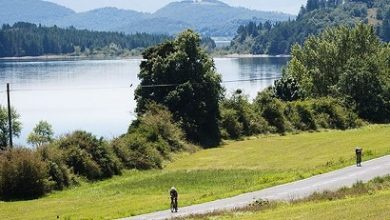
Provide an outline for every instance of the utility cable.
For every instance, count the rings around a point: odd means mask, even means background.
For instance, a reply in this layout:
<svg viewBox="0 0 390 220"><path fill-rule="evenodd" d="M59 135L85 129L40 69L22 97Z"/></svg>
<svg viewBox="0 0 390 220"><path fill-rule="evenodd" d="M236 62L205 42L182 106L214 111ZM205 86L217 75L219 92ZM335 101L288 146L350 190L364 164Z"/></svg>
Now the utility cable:
<svg viewBox="0 0 390 220"><path fill-rule="evenodd" d="M59 91L80 90L100 90L121 89L128 89L133 87L133 83L128 86L106 87L83 87L55 88L44 88L40 89L36 88L37 89L31 88L17 88L9 90L12 92L37 91ZM273 80L277 80L281 78L279 77L268 77L264 78L243 79L235 80L229 80L223 81L220 83L224 84L240 82L251 82L260 81ZM140 85L140 87L145 88L151 88L170 87L174 87L184 84L182 83L177 83L175 84L158 84L144 85ZM0 90L0 93L6 93L6 91L4 90ZM207 83L191 83L194 84L209 84Z"/></svg>

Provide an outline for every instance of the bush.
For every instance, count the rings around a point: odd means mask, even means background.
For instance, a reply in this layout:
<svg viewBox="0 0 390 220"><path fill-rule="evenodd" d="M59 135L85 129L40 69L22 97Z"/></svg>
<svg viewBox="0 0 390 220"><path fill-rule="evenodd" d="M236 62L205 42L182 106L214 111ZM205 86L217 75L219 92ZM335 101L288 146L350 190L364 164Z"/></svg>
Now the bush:
<svg viewBox="0 0 390 220"><path fill-rule="evenodd" d="M313 109L316 115L319 115L319 117L322 122L321 124L325 127L336 129L344 129L351 128L351 126L357 118L357 117L354 113L343 106L340 101L332 98L323 98L312 101Z"/></svg>
<svg viewBox="0 0 390 220"><path fill-rule="evenodd" d="M316 130L319 128L344 129L353 128L363 125L363 123L353 111L354 110L349 109L344 106L343 102L333 98L320 98L318 99L310 99L303 101L290 102L287 106L286 113L287 116L296 129L301 130Z"/></svg>
<svg viewBox="0 0 390 220"><path fill-rule="evenodd" d="M112 151L109 146L102 138L98 139L91 134L83 131L76 131L71 134L65 136L60 139L58 143L59 148L65 150L65 156L67 165L71 167L75 173L81 175L86 176L90 180L95 180L99 179L108 178L121 173L121 165L118 159Z"/></svg>
<svg viewBox="0 0 390 220"><path fill-rule="evenodd" d="M48 165L44 162L39 154L29 149L23 149L20 148L16 149L11 149L0 153L0 196L3 200L26 199L34 199L40 197L50 190L53 183L48 180Z"/></svg>
<svg viewBox="0 0 390 220"><path fill-rule="evenodd" d="M311 106L303 102L298 101L296 102L292 102L287 104L286 114L288 118L294 127L298 130L306 131L309 130L317 130L317 124L312 108L311 110Z"/></svg>
<svg viewBox="0 0 390 220"><path fill-rule="evenodd" d="M286 108L286 104L280 100L275 97L273 89L271 87L259 93L255 100L256 109L257 113L261 115L268 123L271 126L270 130L275 132L282 133L292 130L290 122L287 119L284 112Z"/></svg>
<svg viewBox="0 0 390 220"><path fill-rule="evenodd" d="M277 98L275 96L271 88L258 94L258 95L255 101L256 108L256 112L265 118L269 124L271 126L275 128L275 132L282 133L292 130L292 126L296 129L301 131L312 130L316 130L320 128L345 129L358 127L364 124L364 122L358 118L357 114L353 112L353 107L349 106L349 108L345 107L345 101L341 101L335 98L326 97L314 99L309 99L301 101L283 102Z"/></svg>
<svg viewBox="0 0 390 220"><path fill-rule="evenodd" d="M234 109L221 109L221 117L220 122L221 136L226 139L231 138L231 139L235 139L239 138L242 134L243 130L243 123L239 121L237 113Z"/></svg>
<svg viewBox="0 0 390 220"><path fill-rule="evenodd" d="M184 140L184 134L177 124L173 122L172 115L164 106L154 103L149 103L144 114L139 116L137 120L130 126L128 133L113 141L112 146L117 156L127 168L145 169L158 168L162 168L162 163L164 159L170 159L171 153L185 150L190 151L196 149Z"/></svg>
<svg viewBox="0 0 390 220"><path fill-rule="evenodd" d="M41 155L42 159L48 163L48 167L49 177L50 180L55 182L54 189L61 190L73 184L77 184L76 178L72 174L69 168L65 163L64 152L57 147L59 146L53 145L45 145L37 148L37 152Z"/></svg>
<svg viewBox="0 0 390 220"><path fill-rule="evenodd" d="M158 143L148 141L145 134L133 132L113 141L113 147L115 152L121 160L125 167L132 169L139 169L144 170L156 168L162 168L162 164L164 157L158 149Z"/></svg>
<svg viewBox="0 0 390 220"><path fill-rule="evenodd" d="M247 136L265 133L269 132L269 126L267 121L258 113L256 113L254 105L248 101L248 97L241 94L241 90L237 90L230 98L226 98L221 102L220 107L221 117L220 122L220 126L221 134L223 138L230 138L235 139L239 138L243 135Z"/></svg>

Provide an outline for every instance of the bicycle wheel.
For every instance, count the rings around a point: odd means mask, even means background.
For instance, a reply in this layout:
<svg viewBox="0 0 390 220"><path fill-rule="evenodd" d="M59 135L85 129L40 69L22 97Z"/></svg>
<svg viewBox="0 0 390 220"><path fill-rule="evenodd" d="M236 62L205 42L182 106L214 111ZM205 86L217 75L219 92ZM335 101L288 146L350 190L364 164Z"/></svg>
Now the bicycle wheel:
<svg viewBox="0 0 390 220"><path fill-rule="evenodd" d="M175 205L173 201L172 200L170 207L171 212L174 213L175 211Z"/></svg>

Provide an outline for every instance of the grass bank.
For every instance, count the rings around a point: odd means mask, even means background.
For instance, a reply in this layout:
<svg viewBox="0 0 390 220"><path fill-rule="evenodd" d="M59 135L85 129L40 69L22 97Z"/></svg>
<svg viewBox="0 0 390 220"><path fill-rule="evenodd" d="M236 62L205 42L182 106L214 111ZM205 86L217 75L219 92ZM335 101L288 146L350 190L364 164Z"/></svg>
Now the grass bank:
<svg viewBox="0 0 390 220"><path fill-rule="evenodd" d="M211 219L215 220L222 219L248 219L246 220L257 219L333 219L387 219L390 214L390 200L388 199L390 195L390 176L381 178L377 178L367 183L358 183L350 188L343 188L337 191L331 192L317 193L307 198L289 203L283 203L267 202L263 201L233 212L227 212L213 213L206 215L193 216L186 219L199 220L206 220Z"/></svg>
<svg viewBox="0 0 390 220"><path fill-rule="evenodd" d="M390 125L375 125L348 131L328 131L282 136L268 136L237 142L233 142L219 148L200 151L191 155L178 155L172 163L167 164L165 170L144 171L127 171L121 176L105 181L94 183L85 183L78 187L55 193L37 200L0 203L0 219L53 219L58 215L63 219L110 219L140 214L169 208L168 189L174 185L179 189L181 206L206 202L268 187L300 179L346 166L354 163L354 147L359 146L363 147L366 153L364 159L368 159L390 154Z"/></svg>

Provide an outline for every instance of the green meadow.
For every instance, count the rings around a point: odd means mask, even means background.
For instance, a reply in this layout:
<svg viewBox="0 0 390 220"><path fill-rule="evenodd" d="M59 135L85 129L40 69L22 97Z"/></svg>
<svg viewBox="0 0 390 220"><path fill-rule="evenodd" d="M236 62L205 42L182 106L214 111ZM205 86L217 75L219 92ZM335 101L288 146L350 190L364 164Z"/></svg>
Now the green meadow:
<svg viewBox="0 0 390 220"><path fill-rule="evenodd" d="M263 219L319 219L360 219L381 220L388 219L390 215L390 190L385 190L385 191L377 193L373 195L366 195L353 198L349 198L335 201L312 202L296 205L285 205L278 207L275 209L257 213L243 213L228 217L214 218L212 219L235 219L250 220L254 219L258 220Z"/></svg>
<svg viewBox="0 0 390 220"><path fill-rule="evenodd" d="M168 191L171 186L176 186L179 191L179 206L184 206L206 202L297 180L354 164L354 147L359 146L363 147L365 160L385 155L390 153L390 125L373 125L358 129L343 131L324 131L311 133L291 134L283 136L261 136L242 141L232 142L215 149L201 150L193 154L183 154L175 156L172 162L166 164L164 170L142 171L126 171L122 176L118 176L109 180L93 183L83 183L77 187L54 193L37 200L0 203L0 219L54 219L58 215L62 219L111 219L167 209L169 205ZM354 204L358 207L358 201L372 200L388 198L390 192L384 192L373 197L362 197L351 203L340 199L339 204L333 203L316 203L285 208L291 212L298 213L306 213L305 209L311 210L311 206L323 206L329 210L336 209L343 204L347 205ZM281 216L286 213L284 208L279 210ZM380 205L373 207L380 209Z"/></svg>
<svg viewBox="0 0 390 220"><path fill-rule="evenodd" d="M318 193L304 199L287 203L283 202L260 203L256 205L250 206L243 209L230 212L211 213L206 215L193 216L188 219L196 220L217 220L240 219L244 220L265 219L329 219L369 219L378 220L387 219L390 215L390 176L381 178L377 178L367 183L358 183L350 188L342 188L337 191Z"/></svg>

